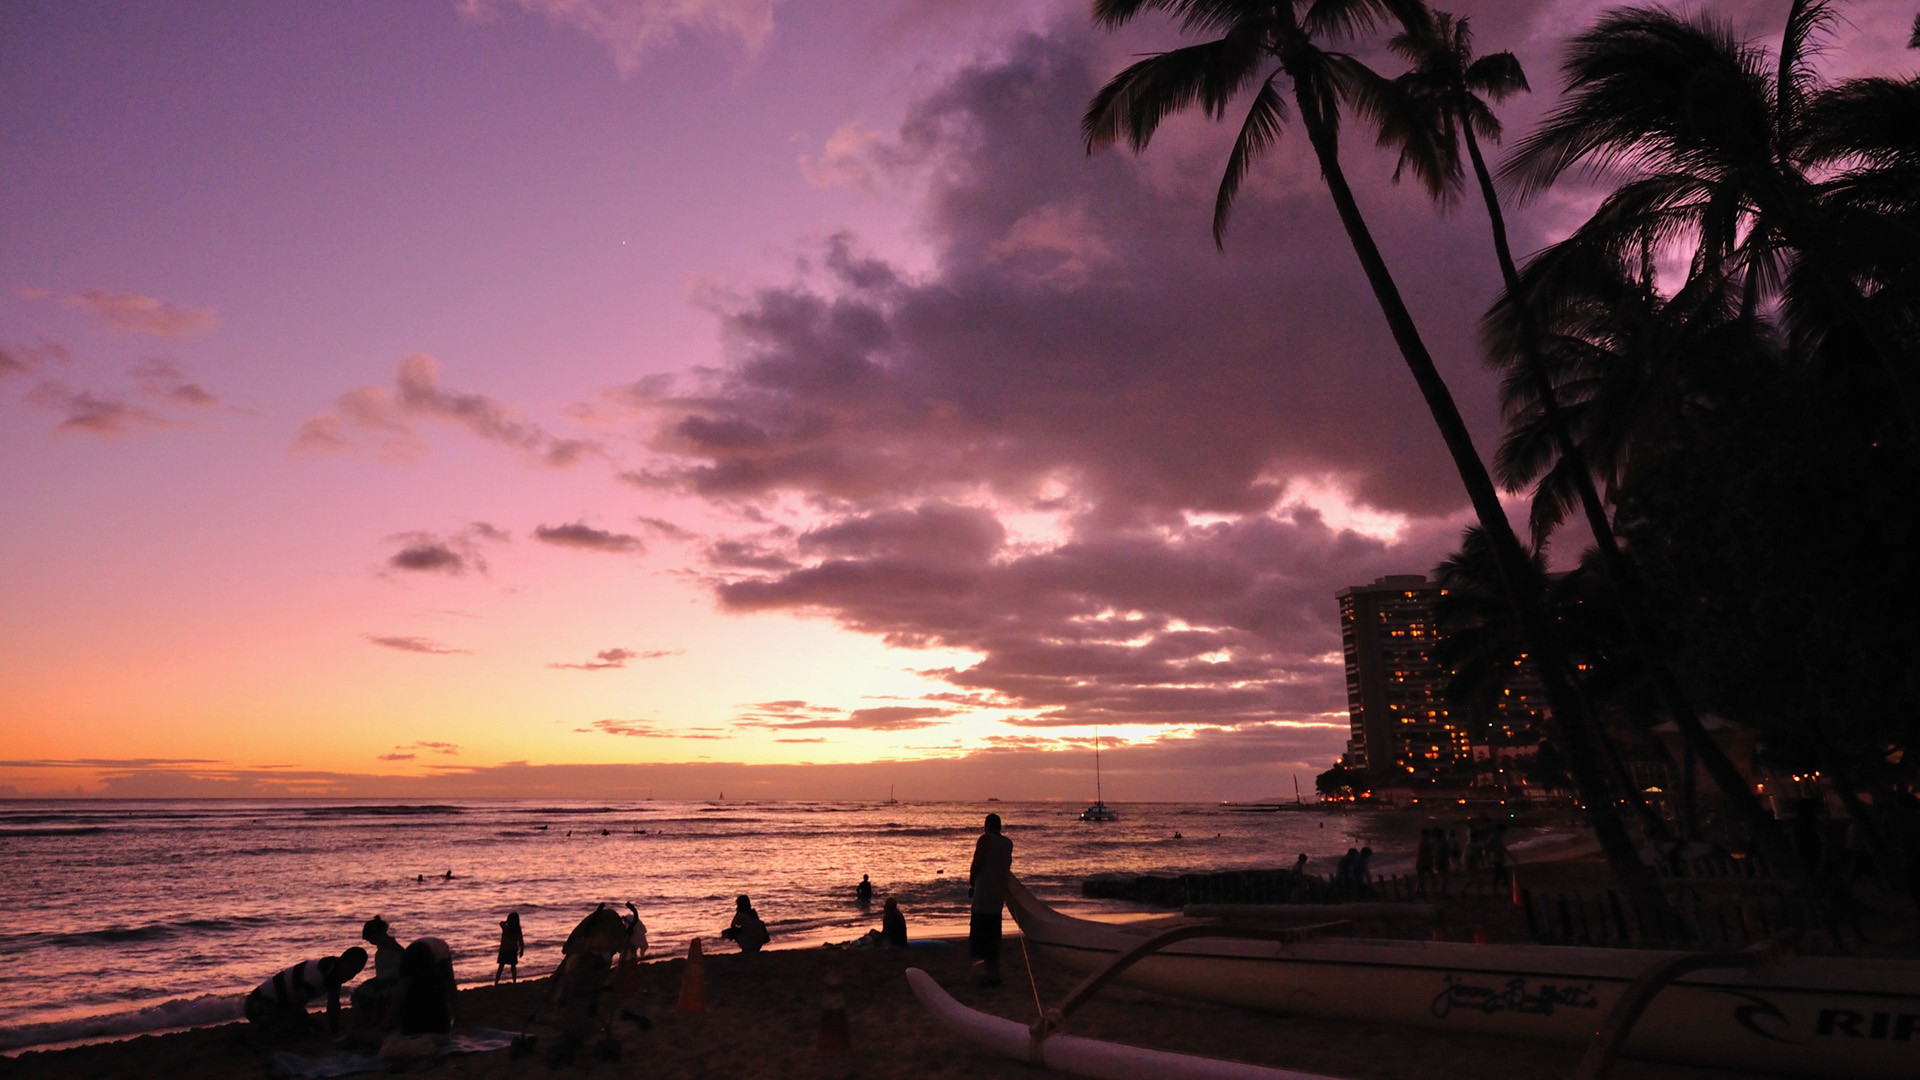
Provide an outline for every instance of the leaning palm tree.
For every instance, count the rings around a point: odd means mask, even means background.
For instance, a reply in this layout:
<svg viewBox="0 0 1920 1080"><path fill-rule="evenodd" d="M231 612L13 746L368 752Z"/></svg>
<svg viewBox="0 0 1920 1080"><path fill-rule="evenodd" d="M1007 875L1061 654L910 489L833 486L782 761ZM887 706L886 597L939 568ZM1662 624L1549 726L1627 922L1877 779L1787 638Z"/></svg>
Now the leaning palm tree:
<svg viewBox="0 0 1920 1080"><path fill-rule="evenodd" d="M1338 158L1339 101L1362 77L1359 61L1324 46L1372 26L1385 15L1417 22L1425 10L1412 0L1095 0L1094 19L1113 29L1150 10L1170 13L1186 31L1219 36L1210 41L1144 57L1115 76L1093 99L1082 123L1089 152L1124 138L1136 151L1145 149L1164 117L1196 105L1215 118L1223 117L1234 98L1251 89L1252 99L1227 163L1215 202L1214 241L1222 245L1230 210L1251 164L1281 137L1288 114L1286 87L1340 218L1398 347L1438 427L1480 522L1493 546L1502 584L1530 645L1555 722L1569 732L1575 779L1600 844L1624 890L1657 907L1665 905L1656 881L1638 856L1597 761L1598 727L1577 694L1542 595L1530 575L1528 556L1512 530L1489 474L1358 207Z"/></svg>
<svg viewBox="0 0 1920 1080"><path fill-rule="evenodd" d="M1540 545L1559 518L1551 510L1565 510L1569 493L1582 510L1635 647L1640 652L1659 698L1758 846L1783 870L1796 867L1792 847L1739 771L1708 732L1661 650L1634 571L1621 549L1584 457L1574 440L1547 371L1538 314L1513 258L1499 197L1479 143L1482 137L1498 142L1503 129L1485 97L1496 101L1529 88L1519 61L1508 51L1474 57L1469 19L1434 10L1393 38L1389 46L1412 62L1412 69L1387 84L1372 84L1366 99L1380 119L1380 143L1399 148L1399 173L1411 172L1444 208L1462 185L1461 152L1464 148L1486 210L1518 348L1514 373L1523 377L1559 461L1552 473L1560 499L1535 500L1534 543Z"/></svg>

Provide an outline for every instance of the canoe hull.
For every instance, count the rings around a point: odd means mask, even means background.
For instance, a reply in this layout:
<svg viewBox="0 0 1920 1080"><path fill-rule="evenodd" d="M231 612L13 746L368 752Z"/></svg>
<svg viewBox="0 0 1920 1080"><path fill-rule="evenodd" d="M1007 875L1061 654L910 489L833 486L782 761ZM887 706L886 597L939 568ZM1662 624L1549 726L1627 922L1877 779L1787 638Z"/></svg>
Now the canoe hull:
<svg viewBox="0 0 1920 1080"><path fill-rule="evenodd" d="M1580 1046L1589 1043L1635 976L1673 953L1635 950L1337 939L1292 944L1203 939L1176 944L1128 969L1118 981L1174 996L1288 1014L1392 1023ZM1710 972L1686 977L1661 992L1633 1030L1624 1052L1632 1056L1726 1068L1823 1077L1906 1078L1920 1076L1920 963L1788 956L1752 972ZM1017 885L1008 902L1034 953L1074 970L1096 971L1141 938L1112 927L1063 916Z"/></svg>

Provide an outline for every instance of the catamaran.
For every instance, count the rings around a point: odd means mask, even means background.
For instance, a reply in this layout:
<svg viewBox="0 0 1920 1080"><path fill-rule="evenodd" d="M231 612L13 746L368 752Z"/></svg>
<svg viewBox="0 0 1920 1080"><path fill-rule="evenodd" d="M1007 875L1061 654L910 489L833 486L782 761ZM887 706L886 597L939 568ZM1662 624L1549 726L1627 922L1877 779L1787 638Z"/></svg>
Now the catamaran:
<svg viewBox="0 0 1920 1080"><path fill-rule="evenodd" d="M1096 724L1094 738L1096 773L1096 801L1080 814L1079 819L1084 822L1093 822L1104 823L1118 821L1119 815L1104 803L1101 784L1099 731Z"/></svg>

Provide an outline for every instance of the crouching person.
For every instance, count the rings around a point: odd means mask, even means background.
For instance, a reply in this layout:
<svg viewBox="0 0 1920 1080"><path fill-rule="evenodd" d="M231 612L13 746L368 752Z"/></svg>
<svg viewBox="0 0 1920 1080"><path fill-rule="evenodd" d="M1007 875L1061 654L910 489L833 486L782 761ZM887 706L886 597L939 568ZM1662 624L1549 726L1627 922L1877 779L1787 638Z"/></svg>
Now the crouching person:
<svg viewBox="0 0 1920 1080"><path fill-rule="evenodd" d="M365 950L353 946L337 957L325 957L296 964L272 976L249 993L243 1003L243 1014L252 1025L271 1037L282 1038L307 1034L312 1027L306 1006L324 993L327 1003L328 1029L335 1034L339 1034L340 989L364 968L367 957Z"/></svg>
<svg viewBox="0 0 1920 1080"><path fill-rule="evenodd" d="M437 938L420 938L408 945L402 956L399 978L385 1026L388 1032L378 1053L383 1060L397 1062L429 1058L448 1041L455 1017L456 983L453 974L451 952L445 942Z"/></svg>

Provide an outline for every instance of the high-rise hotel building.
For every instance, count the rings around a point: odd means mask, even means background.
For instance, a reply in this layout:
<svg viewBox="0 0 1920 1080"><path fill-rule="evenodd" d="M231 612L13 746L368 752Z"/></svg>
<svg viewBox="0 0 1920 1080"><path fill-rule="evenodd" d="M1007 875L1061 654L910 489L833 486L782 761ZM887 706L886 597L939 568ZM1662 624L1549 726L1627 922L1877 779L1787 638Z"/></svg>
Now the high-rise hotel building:
<svg viewBox="0 0 1920 1080"><path fill-rule="evenodd" d="M1443 588L1420 575L1390 575L1368 585L1349 587L1338 592L1351 728L1346 763L1363 770L1374 784L1427 780L1441 773L1453 773L1471 759L1467 732L1451 723L1445 697L1448 675L1436 658L1439 635L1434 608Z"/></svg>
<svg viewBox="0 0 1920 1080"><path fill-rule="evenodd" d="M1445 694L1451 674L1437 659L1441 636L1434 609L1446 590L1420 575L1394 575L1338 592L1351 729L1344 763L1365 773L1372 786L1397 786L1442 780L1456 782L1497 782L1495 777L1478 775L1498 768L1503 754L1533 746L1545 712L1536 681L1528 670L1519 671L1489 710L1450 710Z"/></svg>

